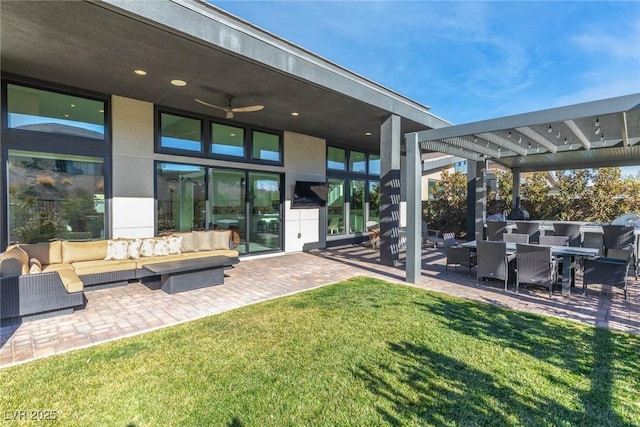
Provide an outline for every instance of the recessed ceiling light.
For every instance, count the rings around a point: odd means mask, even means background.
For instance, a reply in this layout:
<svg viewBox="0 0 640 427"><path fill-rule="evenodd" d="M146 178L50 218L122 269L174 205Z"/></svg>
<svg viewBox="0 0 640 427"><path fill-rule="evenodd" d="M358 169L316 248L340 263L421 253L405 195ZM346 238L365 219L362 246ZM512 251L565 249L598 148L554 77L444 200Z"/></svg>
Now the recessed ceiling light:
<svg viewBox="0 0 640 427"><path fill-rule="evenodd" d="M137 70L134 70L134 73L138 75L143 76L147 75L147 72L143 70L139 69L135 69Z"/></svg>
<svg viewBox="0 0 640 427"><path fill-rule="evenodd" d="M372 132L365 132L365 136L371 136L372 134Z"/></svg>
<svg viewBox="0 0 640 427"><path fill-rule="evenodd" d="M183 80L179 79L173 79L175 80L171 80L171 84L178 87L183 87L187 85L187 82Z"/></svg>
<svg viewBox="0 0 640 427"><path fill-rule="evenodd" d="M291 115L295 117L298 117L299 115L299 113L297 112L292 112Z"/></svg>

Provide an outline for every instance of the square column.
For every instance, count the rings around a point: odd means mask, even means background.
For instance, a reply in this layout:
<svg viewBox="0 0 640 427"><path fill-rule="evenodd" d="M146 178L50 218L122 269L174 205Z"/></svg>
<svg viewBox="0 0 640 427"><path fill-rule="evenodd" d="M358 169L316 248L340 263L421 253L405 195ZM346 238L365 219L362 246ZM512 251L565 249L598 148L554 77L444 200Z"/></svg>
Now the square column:
<svg viewBox="0 0 640 427"><path fill-rule="evenodd" d="M400 192L400 185L401 179L400 168L401 121L399 116L391 115L381 123L380 157L381 163L381 174L380 181L381 185L380 206L380 262L385 265L395 265L399 258L399 214L401 193Z"/></svg>
<svg viewBox="0 0 640 427"><path fill-rule="evenodd" d="M406 261L406 281L410 283L419 283L421 279L422 232L422 211L421 188L422 176L421 149L419 145L417 132L406 136L406 163L407 181L406 185L407 209L407 238Z"/></svg>
<svg viewBox="0 0 640 427"><path fill-rule="evenodd" d="M486 217L486 189L484 184L486 168L486 161L475 161L467 160L467 222L466 227L468 240L484 240L484 225Z"/></svg>

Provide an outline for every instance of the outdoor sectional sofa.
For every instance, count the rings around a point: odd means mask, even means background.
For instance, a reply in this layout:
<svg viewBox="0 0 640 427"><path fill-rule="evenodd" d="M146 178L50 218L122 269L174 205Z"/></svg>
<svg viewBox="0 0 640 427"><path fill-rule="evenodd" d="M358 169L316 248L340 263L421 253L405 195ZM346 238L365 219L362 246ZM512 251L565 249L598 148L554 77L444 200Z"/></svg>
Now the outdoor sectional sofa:
<svg viewBox="0 0 640 427"><path fill-rule="evenodd" d="M238 253L230 242L230 230L177 233L169 236L134 239L116 239L97 241L70 241L58 240L40 243L11 245L0 256L0 318L28 320L71 312L85 305L84 291L124 285L132 281L140 281L160 274L144 267L167 265L178 274L182 264L185 269L228 269L238 262Z"/></svg>

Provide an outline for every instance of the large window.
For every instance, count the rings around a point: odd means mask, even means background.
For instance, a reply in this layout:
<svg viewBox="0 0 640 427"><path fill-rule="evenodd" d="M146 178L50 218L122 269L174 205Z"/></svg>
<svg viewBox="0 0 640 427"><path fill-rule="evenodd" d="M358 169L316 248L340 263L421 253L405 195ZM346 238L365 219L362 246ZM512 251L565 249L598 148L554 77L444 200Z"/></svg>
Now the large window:
<svg viewBox="0 0 640 427"><path fill-rule="evenodd" d="M156 170L156 182L158 207L157 216L158 230L162 232L197 229L205 228L206 216L205 204L206 199L205 190L205 167L168 163L157 163Z"/></svg>
<svg viewBox="0 0 640 427"><path fill-rule="evenodd" d="M59 238L72 239L100 239L105 237L104 215L105 211L104 172L104 162L102 158L13 150L9 150L7 163L8 175L8 217L9 241L29 243Z"/></svg>
<svg viewBox="0 0 640 427"><path fill-rule="evenodd" d="M253 132L252 159L276 162L280 162L280 139L278 135L255 131Z"/></svg>
<svg viewBox="0 0 640 427"><path fill-rule="evenodd" d="M329 236L334 234L357 233L366 231L367 223L373 221L380 223L380 155L330 146L327 149L327 175L330 188L327 212L327 232Z"/></svg>
<svg viewBox="0 0 640 427"><path fill-rule="evenodd" d="M328 234L343 234L345 231L345 183L343 179L329 178L328 181L329 185L329 189L327 205L328 215Z"/></svg>
<svg viewBox="0 0 640 427"><path fill-rule="evenodd" d="M331 170L340 171L346 171L346 150L341 148L335 147L328 147L327 156L327 169Z"/></svg>
<svg viewBox="0 0 640 427"><path fill-rule="evenodd" d="M201 121L196 119L170 114L164 113L160 115L161 131L161 136L160 145L165 148L191 151L198 152L202 152L202 142Z"/></svg>
<svg viewBox="0 0 640 427"><path fill-rule="evenodd" d="M365 227L365 185L366 181L362 180L350 180L350 228L351 232L359 232L364 231Z"/></svg>
<svg viewBox="0 0 640 427"><path fill-rule="evenodd" d="M24 86L8 83L7 88L7 127L11 129L31 131L80 137L101 140L105 140L105 102L98 100L75 96Z"/></svg>
<svg viewBox="0 0 640 427"><path fill-rule="evenodd" d="M244 129L237 127L213 123L211 126L212 132L212 141L211 150L212 154L217 155L245 158L245 152Z"/></svg>
<svg viewBox="0 0 640 427"><path fill-rule="evenodd" d="M190 117L189 113L163 111L159 109L156 114L160 123L158 141L156 148L157 152L175 155L183 155L193 157L201 157L249 163L259 163L273 165L282 165L282 137L280 133L254 129L250 127L236 124L215 122L205 117Z"/></svg>

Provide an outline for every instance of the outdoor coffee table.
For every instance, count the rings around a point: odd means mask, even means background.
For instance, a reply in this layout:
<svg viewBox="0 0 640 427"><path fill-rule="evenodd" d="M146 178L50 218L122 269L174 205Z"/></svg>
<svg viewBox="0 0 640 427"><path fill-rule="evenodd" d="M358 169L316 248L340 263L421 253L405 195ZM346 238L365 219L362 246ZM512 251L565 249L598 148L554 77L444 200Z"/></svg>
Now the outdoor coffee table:
<svg viewBox="0 0 640 427"><path fill-rule="evenodd" d="M224 280L224 270L238 263L238 258L225 256L213 256L211 257L190 259L157 263L146 265L143 268L153 274L160 276L162 290L170 294L195 289L216 285L223 284Z"/></svg>

